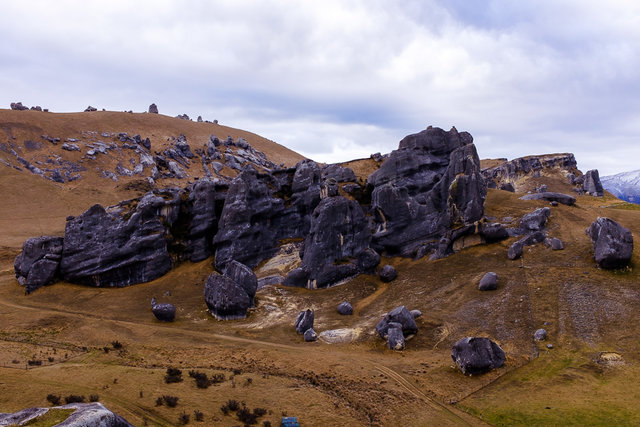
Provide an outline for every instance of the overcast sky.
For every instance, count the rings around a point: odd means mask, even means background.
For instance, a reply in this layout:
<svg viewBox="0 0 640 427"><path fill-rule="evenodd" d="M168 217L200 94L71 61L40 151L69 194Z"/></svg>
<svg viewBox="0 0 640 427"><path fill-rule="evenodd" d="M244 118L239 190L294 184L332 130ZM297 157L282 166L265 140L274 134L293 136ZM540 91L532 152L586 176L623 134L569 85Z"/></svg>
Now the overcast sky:
<svg viewBox="0 0 640 427"><path fill-rule="evenodd" d="M258 133L318 161L342 161L393 150L402 137L431 125L469 131L473 136L481 158L508 157L557 152L574 152L581 170L599 168L601 176L640 168L640 1L541 0L531 1L434 0L298 1L42 1L22 0L2 3L0 33L0 89L2 109L17 101L61 111L81 111L89 105L102 109L144 111L154 101L162 114L174 116L183 113Z"/></svg>

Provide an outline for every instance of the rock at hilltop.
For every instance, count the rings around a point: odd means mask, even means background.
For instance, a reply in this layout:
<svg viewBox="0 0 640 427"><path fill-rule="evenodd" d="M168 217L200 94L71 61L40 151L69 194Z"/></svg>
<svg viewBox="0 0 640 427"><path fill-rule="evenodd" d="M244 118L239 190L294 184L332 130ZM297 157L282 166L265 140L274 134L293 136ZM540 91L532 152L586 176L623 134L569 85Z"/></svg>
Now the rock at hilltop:
<svg viewBox="0 0 640 427"><path fill-rule="evenodd" d="M251 306L251 299L243 287L228 276L213 273L209 277L206 282L204 294L206 304L212 314L219 320L230 320L246 318L247 311Z"/></svg>
<svg viewBox="0 0 640 427"><path fill-rule="evenodd" d="M590 226L586 231L592 241L594 248L594 258L600 267L606 269L614 269L626 267L630 262L633 251L633 237L631 231L609 218L599 217Z"/></svg>
<svg viewBox="0 0 640 427"><path fill-rule="evenodd" d="M463 374L468 375L473 375L483 373L503 366L505 361L505 355L503 350L494 342L488 338L476 337L466 337L456 342L452 349L452 358Z"/></svg>
<svg viewBox="0 0 640 427"><path fill-rule="evenodd" d="M17 102L15 103L11 103L10 106L11 110L16 110L21 111L30 109L26 106L24 106L21 102Z"/></svg>
<svg viewBox="0 0 640 427"><path fill-rule="evenodd" d="M519 181L525 177L540 177L543 172L558 171L567 176L574 175L579 173L574 155L570 153L564 153L560 154L534 155L514 159L503 163L491 168L486 168L482 170L482 175L490 188L496 188L507 189L503 187L510 186L509 191L515 191L513 183Z"/></svg>
<svg viewBox="0 0 640 427"><path fill-rule="evenodd" d="M154 103L152 103L148 108L148 113L157 114L158 114L158 108L156 104Z"/></svg>
<svg viewBox="0 0 640 427"><path fill-rule="evenodd" d="M600 180L598 169L593 169L595 170L590 170L585 173L584 180L582 187L584 192L592 196L602 197L604 193L603 187Z"/></svg>
<svg viewBox="0 0 640 427"><path fill-rule="evenodd" d="M103 404L96 402L94 403L73 403L61 406L57 406L49 408L29 408L13 413L0 413L0 425L4 426L13 425L29 425L39 422L39 418L44 416L51 410L73 410L73 412L57 426L74 427L85 427L89 426L104 427L133 427L133 425L120 416L106 408Z"/></svg>
<svg viewBox="0 0 640 427"><path fill-rule="evenodd" d="M97 108L90 106L89 106L83 111L86 112L93 112L97 111Z"/></svg>
<svg viewBox="0 0 640 427"><path fill-rule="evenodd" d="M380 320L376 326L376 330L381 338L386 339L388 335L390 326L393 322L401 325L402 332L405 337L416 334L418 330L418 328L413 316L409 310L404 306L399 306L390 311L382 320Z"/></svg>
<svg viewBox="0 0 640 427"><path fill-rule="evenodd" d="M465 131L460 133L454 128L447 132L438 128L429 128L421 132L406 137L399 143L399 149L392 152L379 169L370 175L367 182L372 189L371 202L371 211L375 218L375 229L372 238L372 249L389 255L422 256L438 248L440 240L450 234L451 230L479 220L483 214L486 186L480 171L480 163L471 135ZM439 256L444 256L452 251L450 243Z"/></svg>

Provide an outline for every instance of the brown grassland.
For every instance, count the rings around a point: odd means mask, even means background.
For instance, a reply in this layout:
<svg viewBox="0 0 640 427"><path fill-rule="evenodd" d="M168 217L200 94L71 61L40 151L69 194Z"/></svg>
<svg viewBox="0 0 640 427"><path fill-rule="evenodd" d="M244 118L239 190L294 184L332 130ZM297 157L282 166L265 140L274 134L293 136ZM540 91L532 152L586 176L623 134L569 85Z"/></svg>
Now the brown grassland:
<svg viewBox="0 0 640 427"><path fill-rule="evenodd" d="M256 306L245 320L218 322L207 312L203 297L204 282L213 269L212 258L196 264L184 263L156 281L120 289L93 288L59 282L26 296L13 275L13 261L25 239L42 234L62 234L66 215L77 215L94 203L110 204L133 195L130 191L94 176L69 184L58 184L0 165L0 412L11 412L33 406L48 406L47 395L99 395L100 401L135 425L174 426L183 412L191 415L191 424L228 426L240 424L234 414L226 415L220 409L230 398L268 411L260 420L277 426L282 415L296 416L302 425L636 425L640 423L640 328L637 323L640 301L639 255L635 250L630 268L619 272L597 269L585 228L598 216L611 217L640 237L640 210L609 195L602 198L579 196L576 205L552 207L547 231L564 242L565 250L553 251L542 244L525 248L523 259L511 261L505 256L512 239L496 244L472 246L439 261L394 258L382 260L398 268L399 278L388 285L367 274L323 291L270 286L257 291ZM159 141L181 132L194 141L213 133L202 124L158 116L95 112L66 115L57 125L60 135L71 136L84 129L155 134ZM455 369L450 356L452 344L461 337L488 336L500 344L508 357L505 366L487 374L467 377ZM402 353L388 350L373 328L384 313L399 305L421 310L417 332ZM546 202L519 200L517 194L489 189L484 213L503 222L505 217L516 219ZM317 332L342 329L348 341L305 343L292 326L298 310L314 308ZM300 156L252 134L227 128L217 133L245 137L274 161L295 164ZM168 324L157 321L150 312L151 297L178 307L176 322ZM224 381L201 390L187 374L191 370L224 375ZM478 292L477 283L487 270L499 273L498 291ZM553 191L571 191L558 176L537 177ZM163 380L168 366L183 370L184 381L167 385ZM354 316L339 316L335 307L345 299L354 305ZM179 397L177 407L156 406L156 399L166 394ZM549 341L534 343L532 333L543 326L549 333ZM368 173L373 166L368 159L353 164L355 172ZM195 410L203 412L204 422L194 421ZM28 360L42 360L42 366L29 366ZM15 114L1 123L18 123Z"/></svg>

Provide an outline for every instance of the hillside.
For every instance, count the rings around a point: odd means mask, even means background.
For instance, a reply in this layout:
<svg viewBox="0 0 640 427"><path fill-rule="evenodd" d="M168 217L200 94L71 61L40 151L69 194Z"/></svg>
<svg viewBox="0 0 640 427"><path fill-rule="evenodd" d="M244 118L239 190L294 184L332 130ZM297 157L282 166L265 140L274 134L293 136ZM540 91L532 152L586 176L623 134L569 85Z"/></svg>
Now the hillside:
<svg viewBox="0 0 640 427"><path fill-rule="evenodd" d="M625 172L609 176L603 176L601 180L604 188L615 196L623 200L633 203L640 204L640 171L631 171L629 172Z"/></svg>
<svg viewBox="0 0 640 427"><path fill-rule="evenodd" d="M230 399L246 402L248 408L266 408L263 418L277 426L281 415L297 416L302 425L569 425L638 424L640 417L637 407L640 343L635 318L640 305L638 253L634 251L630 269L609 271L598 268L593 259L593 247L584 230L599 216L611 217L639 236L640 210L611 196L599 197L575 194L576 204L552 206L546 229L550 236L563 240L565 250L553 251L542 244L526 247L522 258L511 262L506 252L517 237L490 244L471 244L440 260L385 257L382 262L393 265L400 274L395 281L386 284L375 275L363 274L343 284L321 290L267 285L256 293L257 303L245 320L217 321L210 315L203 300L203 287L214 267L211 258L194 264L186 261L155 281L124 288L94 288L60 282L26 296L14 277L13 262L25 239L39 234L62 234L66 215L76 215L97 201L106 204L137 195L117 182L89 176L70 183L57 183L15 168L1 168L3 207L0 233L4 236L0 256L0 375L0 412L16 411L29 406L48 406L46 395L99 394L100 401L136 425L177 425L181 412L203 411L206 425L237 425L237 418L218 409ZM496 341L507 353L506 366L482 375L463 376L450 359L452 344L464 336L486 336ZM82 113L77 117L109 116L112 128L99 122L85 122L80 127L102 132L139 132L143 125L147 135L160 135L153 145L181 133L190 141L209 140L210 130L188 135L185 130L202 124L140 114L139 125L127 129L118 119L134 117L125 113ZM390 351L374 331L383 314L400 304L423 312L416 320L419 330L402 352ZM521 193L489 188L485 198L484 219L508 225L549 202L520 200ZM518 176L518 187L526 189L547 185L549 191L572 192L565 171L548 167L536 176ZM305 343L292 327L297 313L309 307L315 310L317 332L326 332L319 342ZM295 164L299 158L282 148L227 131L234 138L243 137L275 163ZM160 323L151 314L149 302L154 296L179 308L175 323ZM189 370L224 375L224 381L201 390L188 375ZM362 181L381 166L373 158L346 163ZM486 271L498 272L498 290L478 292L478 282ZM168 366L183 370L183 382L165 385L164 376ZM156 406L156 399L165 394L179 397L178 407ZM354 316L340 316L335 309L342 300L353 303ZM544 327L550 335L547 341L533 342L533 331ZM145 121L150 118L165 126L175 120L176 126L160 131ZM16 136L16 145L42 131L34 131L28 136ZM28 360L41 360L42 366L28 366ZM79 135L59 132L61 139Z"/></svg>

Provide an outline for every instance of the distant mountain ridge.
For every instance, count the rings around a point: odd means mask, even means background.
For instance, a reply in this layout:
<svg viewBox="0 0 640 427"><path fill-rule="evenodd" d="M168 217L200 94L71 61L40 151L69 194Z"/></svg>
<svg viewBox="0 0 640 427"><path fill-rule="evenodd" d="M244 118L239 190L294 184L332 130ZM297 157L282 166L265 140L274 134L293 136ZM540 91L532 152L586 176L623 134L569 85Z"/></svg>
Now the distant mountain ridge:
<svg viewBox="0 0 640 427"><path fill-rule="evenodd" d="M613 175L600 177L603 187L617 197L628 202L640 204L640 170L633 171L625 172Z"/></svg>

